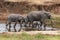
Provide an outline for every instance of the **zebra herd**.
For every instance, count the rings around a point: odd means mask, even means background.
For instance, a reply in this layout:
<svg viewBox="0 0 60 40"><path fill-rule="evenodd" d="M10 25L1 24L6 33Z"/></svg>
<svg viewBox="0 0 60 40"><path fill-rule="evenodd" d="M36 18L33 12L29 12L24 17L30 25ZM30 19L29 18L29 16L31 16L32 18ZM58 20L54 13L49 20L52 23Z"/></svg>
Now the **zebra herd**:
<svg viewBox="0 0 60 40"><path fill-rule="evenodd" d="M38 24L37 22L35 24L32 22L37 21L39 21L41 23L39 25L41 25L39 26L38 26L38 30L41 30L41 27L44 23L44 29L45 31L46 24L45 20L47 19L51 19L52 19L52 18L50 12L44 11L32 11L28 13L27 16L23 16L19 14L12 14L8 15L7 20L6 29L8 29L8 31L11 31L10 27L11 29L11 23L14 22L15 23L14 26L15 33L16 31L15 27L18 22L20 25L20 29L17 31L20 31L23 26L22 27L22 24L26 24L24 25L26 28L28 23L29 24L29 28L32 23L32 28L34 28L34 24L35 25L38 25ZM7 27L9 24L9 30ZM52 22L52 20L51 20L51 24Z"/></svg>

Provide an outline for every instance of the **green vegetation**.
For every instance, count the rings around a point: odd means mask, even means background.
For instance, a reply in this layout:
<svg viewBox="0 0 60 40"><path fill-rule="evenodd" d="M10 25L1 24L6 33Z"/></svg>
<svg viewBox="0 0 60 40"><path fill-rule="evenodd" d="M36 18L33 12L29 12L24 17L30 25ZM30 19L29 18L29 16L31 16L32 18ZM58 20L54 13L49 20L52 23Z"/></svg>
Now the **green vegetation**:
<svg viewBox="0 0 60 40"><path fill-rule="evenodd" d="M55 35L57 36L53 35L54 36L50 35L43 35L41 34L31 35L24 33L20 34L12 34L14 35L10 34L11 35L7 34L0 34L0 39L3 40L60 40L60 36Z"/></svg>
<svg viewBox="0 0 60 40"><path fill-rule="evenodd" d="M60 28L60 15L58 15L54 17L53 15L52 21L53 19L53 24L54 26L52 27ZM51 20L50 19L45 23L51 24ZM50 26L52 25L47 25Z"/></svg>
<svg viewBox="0 0 60 40"><path fill-rule="evenodd" d="M54 17L53 19L54 23L54 27L59 28L60 28L60 17Z"/></svg>

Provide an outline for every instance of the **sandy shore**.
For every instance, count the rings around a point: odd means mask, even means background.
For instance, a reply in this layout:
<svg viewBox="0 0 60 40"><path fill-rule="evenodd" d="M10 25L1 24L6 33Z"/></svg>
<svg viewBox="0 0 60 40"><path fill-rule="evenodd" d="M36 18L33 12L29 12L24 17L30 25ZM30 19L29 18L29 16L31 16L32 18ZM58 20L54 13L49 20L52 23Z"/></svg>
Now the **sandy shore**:
<svg viewBox="0 0 60 40"><path fill-rule="evenodd" d="M32 35L39 34L43 34L54 35L60 35L60 31L23 31L19 32L5 32L1 34L19 34L26 33Z"/></svg>

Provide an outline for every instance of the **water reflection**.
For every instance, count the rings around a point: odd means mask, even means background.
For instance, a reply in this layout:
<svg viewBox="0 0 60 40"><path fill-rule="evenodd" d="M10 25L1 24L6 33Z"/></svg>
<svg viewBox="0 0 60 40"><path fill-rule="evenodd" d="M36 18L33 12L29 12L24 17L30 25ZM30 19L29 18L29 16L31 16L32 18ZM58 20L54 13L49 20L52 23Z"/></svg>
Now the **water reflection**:
<svg viewBox="0 0 60 40"><path fill-rule="evenodd" d="M0 23L0 33L4 32L8 32L5 25L7 24L4 23ZM47 27L46 28L47 31L50 30L48 31L53 30L57 30L57 28ZM16 27L17 32L18 31L20 27L20 24L17 24ZM15 24L11 24L12 26L11 31L14 31L13 25ZM8 27L9 29L9 26ZM23 27L24 29L24 26ZM42 27L43 29L43 26Z"/></svg>

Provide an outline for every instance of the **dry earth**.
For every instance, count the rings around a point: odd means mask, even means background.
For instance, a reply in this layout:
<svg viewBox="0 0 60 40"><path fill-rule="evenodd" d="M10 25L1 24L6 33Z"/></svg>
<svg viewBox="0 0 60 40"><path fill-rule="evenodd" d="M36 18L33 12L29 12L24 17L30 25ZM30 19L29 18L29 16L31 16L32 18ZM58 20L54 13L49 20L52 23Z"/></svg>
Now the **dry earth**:
<svg viewBox="0 0 60 40"><path fill-rule="evenodd" d="M1 34L6 34L10 35L15 34L19 34L26 33L32 35L38 34L42 34L53 35L60 35L60 31L23 31L19 32L5 32Z"/></svg>

